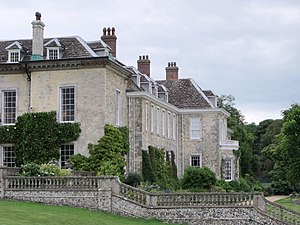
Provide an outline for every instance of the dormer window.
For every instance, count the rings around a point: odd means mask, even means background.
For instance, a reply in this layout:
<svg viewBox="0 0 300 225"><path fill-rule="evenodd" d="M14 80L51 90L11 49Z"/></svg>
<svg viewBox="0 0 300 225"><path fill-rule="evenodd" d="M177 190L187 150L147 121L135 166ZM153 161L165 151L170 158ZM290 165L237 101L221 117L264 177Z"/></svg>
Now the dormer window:
<svg viewBox="0 0 300 225"><path fill-rule="evenodd" d="M21 61L21 52L22 52L24 51L20 51L23 49L21 45L18 41L13 42L12 44L5 48L7 50L8 54L8 60L7 62L11 63L15 63Z"/></svg>
<svg viewBox="0 0 300 225"><path fill-rule="evenodd" d="M47 59L54 60L52 59L57 59L61 58L59 56L59 48L47 48Z"/></svg>
<svg viewBox="0 0 300 225"><path fill-rule="evenodd" d="M15 62L19 62L20 60L20 50L10 50L9 53L8 61L12 63Z"/></svg>
<svg viewBox="0 0 300 225"><path fill-rule="evenodd" d="M61 44L57 38L54 38L45 44L45 46L47 50L47 59L52 60L60 59L62 56L62 52L63 48Z"/></svg>

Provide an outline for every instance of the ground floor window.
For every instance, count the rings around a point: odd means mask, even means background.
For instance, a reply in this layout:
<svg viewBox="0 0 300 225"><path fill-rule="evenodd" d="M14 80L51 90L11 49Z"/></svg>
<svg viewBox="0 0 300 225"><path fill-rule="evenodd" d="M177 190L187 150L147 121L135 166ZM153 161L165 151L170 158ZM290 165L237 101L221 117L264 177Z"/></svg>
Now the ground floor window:
<svg viewBox="0 0 300 225"><path fill-rule="evenodd" d="M13 146L3 146L2 149L2 158L3 166L11 167L15 167L15 155L14 151Z"/></svg>
<svg viewBox="0 0 300 225"><path fill-rule="evenodd" d="M232 179L232 159L224 159L224 179L227 181L231 181Z"/></svg>
<svg viewBox="0 0 300 225"><path fill-rule="evenodd" d="M74 155L74 144L63 144L65 145L61 145L60 152L60 164L61 168L66 168L68 167L68 163L67 162L69 158L73 155Z"/></svg>
<svg viewBox="0 0 300 225"><path fill-rule="evenodd" d="M196 167L201 167L202 165L201 155L192 155L191 158L191 166Z"/></svg>

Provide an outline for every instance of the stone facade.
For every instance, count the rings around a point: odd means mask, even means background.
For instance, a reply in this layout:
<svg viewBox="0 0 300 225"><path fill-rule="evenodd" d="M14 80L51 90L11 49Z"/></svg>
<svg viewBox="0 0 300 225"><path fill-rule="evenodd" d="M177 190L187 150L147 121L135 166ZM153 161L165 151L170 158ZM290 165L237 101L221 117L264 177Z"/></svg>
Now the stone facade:
<svg viewBox="0 0 300 225"><path fill-rule="evenodd" d="M141 172L142 164L142 151L146 151L149 146L161 148L175 153L175 159L178 169L178 176L181 177L188 166L206 166L213 170L220 179L223 175L223 159L230 160L231 165L227 166L227 180L239 179L238 159L233 152L238 149L238 142L231 141L227 134L227 121L228 113L216 106L216 96L210 91L204 91L191 79L179 79L179 69L175 62L169 62L166 68L166 80L154 81L150 76L150 60L148 56L140 56L137 62L138 69L131 66L126 66L116 59L116 37L114 28L103 28L103 35L99 41L87 42L78 36L70 37L43 38L43 25L32 29L38 29L38 35L35 31L32 39L0 41L0 110L2 119L6 116L4 112L3 93L8 90L16 90L16 114L14 120L18 116L28 112L40 112L56 110L58 122L80 122L82 131L78 140L73 143L65 143L69 145L74 145L74 154L79 153L88 156L87 147L89 143L96 144L104 132L103 128L105 124L111 124L117 126L128 126L130 133L130 151L127 157L127 173L134 172ZM73 106L74 119L62 121L61 117L68 111L62 111L62 89L71 87L74 92L74 102ZM32 24L43 24L40 12ZM4 147L0 145L0 156L3 151ZM14 159L0 159L2 164L6 160ZM0 121L0 126L7 124Z"/></svg>

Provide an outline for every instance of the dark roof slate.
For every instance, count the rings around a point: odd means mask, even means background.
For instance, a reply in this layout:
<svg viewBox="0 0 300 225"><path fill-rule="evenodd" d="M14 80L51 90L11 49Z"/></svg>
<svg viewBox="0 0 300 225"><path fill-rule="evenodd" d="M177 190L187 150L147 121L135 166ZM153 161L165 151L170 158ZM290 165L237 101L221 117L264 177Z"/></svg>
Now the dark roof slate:
<svg viewBox="0 0 300 225"><path fill-rule="evenodd" d="M206 109L211 108L211 106L208 102L201 94L192 83L191 79L179 79L177 80L163 80L157 81L157 83L162 84L168 89L169 93L169 98L168 96L169 103L179 108L186 109Z"/></svg>
<svg viewBox="0 0 300 225"><path fill-rule="evenodd" d="M79 37L60 37L62 38L57 38L62 46L64 47L62 58L62 59L67 58L80 58L91 57L93 56L93 52L87 44ZM23 61L25 60L29 60L32 53L32 39L26 39L22 40L16 40L4 41L0 41L0 63L6 63L8 59L8 53L6 49L5 48L13 43L13 42L18 41L21 45L25 51L25 55L23 59ZM45 39L44 40L44 44L48 42L54 38L47 38ZM44 49L44 57L45 59L47 54L47 50L45 47Z"/></svg>

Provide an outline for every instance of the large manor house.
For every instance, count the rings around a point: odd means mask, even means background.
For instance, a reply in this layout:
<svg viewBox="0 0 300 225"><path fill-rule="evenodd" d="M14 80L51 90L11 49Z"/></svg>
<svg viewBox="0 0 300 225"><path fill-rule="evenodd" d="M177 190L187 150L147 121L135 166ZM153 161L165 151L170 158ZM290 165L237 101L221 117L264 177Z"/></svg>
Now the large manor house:
<svg viewBox="0 0 300 225"><path fill-rule="evenodd" d="M126 157L127 163L126 172L140 172L142 165L142 151L147 151L149 146L161 148L167 152L174 151L178 173L180 178L188 166L208 167L216 173L217 177L231 180L239 178L239 160L234 153L239 147L239 142L230 139L231 130L227 128L227 120L229 113L222 109L217 107L217 96L210 90L202 90L192 78L179 78L179 69L175 62L166 63L165 73L160 80L153 80L150 73L150 58L146 55L137 57L137 67L125 65L117 59L117 40L115 28L104 28L102 36L99 40L88 42L78 36L44 38L44 24L41 20L41 14L36 12L36 17L32 24L33 34L31 39L0 41L0 126L14 125L19 115L31 112L46 112L55 110L57 114L57 121L62 123L69 122L80 122L82 131L78 140L71 143L66 143L60 147L60 166L65 168L67 159L74 154L80 153L84 155L89 155L87 147L89 143L95 144L104 133L104 125L109 124L128 127L130 132L130 151ZM0 165L14 167L14 149L11 143L0 144Z"/></svg>

